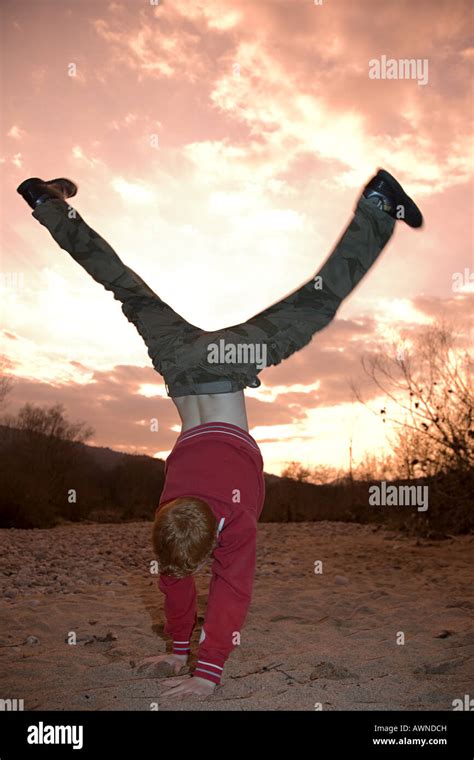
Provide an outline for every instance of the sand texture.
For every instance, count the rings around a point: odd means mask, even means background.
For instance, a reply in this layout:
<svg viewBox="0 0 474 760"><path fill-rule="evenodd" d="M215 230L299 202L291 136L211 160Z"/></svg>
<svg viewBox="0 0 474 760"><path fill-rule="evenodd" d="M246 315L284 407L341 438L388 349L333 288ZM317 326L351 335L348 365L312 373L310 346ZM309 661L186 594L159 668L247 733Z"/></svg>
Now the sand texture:
<svg viewBox="0 0 474 760"><path fill-rule="evenodd" d="M331 522L305 523L267 523L259 524L257 570L251 609L242 633L242 642L227 661L221 685L208 697L165 697L166 671L136 667L140 660L169 650L170 640L163 635L163 600L149 571L151 523L68 524L49 530L1 530L0 589L1 698L24 699L24 710L148 710L157 705L159 710L316 710L320 704L323 710L453 710L452 702L474 691L474 595L472 579L473 536L461 536L442 541L418 540L373 526ZM193 634L193 660L205 611L210 569L197 574L199 624ZM317 561L321 561L323 573L314 573ZM68 643L74 633L76 644Z"/></svg>

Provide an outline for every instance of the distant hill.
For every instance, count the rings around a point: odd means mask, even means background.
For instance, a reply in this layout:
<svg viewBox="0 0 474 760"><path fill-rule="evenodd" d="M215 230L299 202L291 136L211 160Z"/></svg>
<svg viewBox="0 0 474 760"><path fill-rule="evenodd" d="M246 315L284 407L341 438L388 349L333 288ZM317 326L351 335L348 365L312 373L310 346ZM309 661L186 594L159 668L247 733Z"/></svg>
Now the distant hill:
<svg viewBox="0 0 474 760"><path fill-rule="evenodd" d="M152 519L164 484L164 461L146 455L123 453L109 448L69 442L0 425L0 527L51 527L59 521L88 521L111 522ZM423 513L414 506L373 506L369 498L370 489L373 484L380 488L380 481L355 481L345 476L329 484L317 485L265 473L266 494L264 507L260 518L261 522L290 522L332 520L382 524L416 534L436 538L451 533L468 533L474 529L474 517L471 505L471 495L474 491L474 470L461 473L450 473L429 479L412 481L396 480L390 485L429 488L429 509Z"/></svg>
<svg viewBox="0 0 474 760"><path fill-rule="evenodd" d="M141 459L155 463L155 466L164 473L164 467L165 463L162 459L142 454L136 454L117 451L108 447L104 447L74 442L67 445L79 452L82 451L87 452L88 456L102 469L108 471L112 471L122 463L128 459L136 460ZM8 427L0 424L0 451L7 446L13 441L19 442L27 436L31 438L31 433L17 429ZM272 483L282 480L282 478L273 474L265 473L265 479L267 483ZM41 435L39 435L39 442L41 439Z"/></svg>

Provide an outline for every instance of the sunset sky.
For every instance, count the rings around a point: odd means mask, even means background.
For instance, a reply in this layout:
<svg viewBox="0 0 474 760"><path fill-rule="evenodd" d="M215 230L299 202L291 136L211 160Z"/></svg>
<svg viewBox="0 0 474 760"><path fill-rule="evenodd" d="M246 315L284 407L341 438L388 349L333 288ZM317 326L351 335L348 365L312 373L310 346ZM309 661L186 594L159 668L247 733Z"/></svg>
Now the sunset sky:
<svg viewBox="0 0 474 760"><path fill-rule="evenodd" d="M267 472L279 473L287 461L346 466L351 435L356 461L365 450L380 451L387 445L382 421L351 398L350 379L364 383L361 355L397 343L441 314L467 325L473 311L472 146L472 0L432 0L226 0L3 0L1 123L1 353L15 383L6 412L14 413L26 402L44 405L63 403L70 418L85 420L96 430L92 444L166 457L179 431L179 417L135 327L126 320L117 301L81 269L34 218L15 188L25 177L71 177L80 187L71 205L161 297L190 322L209 330L241 322L288 294L315 274L348 222L361 188L380 165L396 175L424 211L425 228L415 231L400 222L379 261L339 311L336 320L299 353L261 374L262 387L247 391L250 430L261 446ZM428 81L369 78L369 61L382 58L427 60ZM152 417L159 419L159 432L149 431Z"/></svg>

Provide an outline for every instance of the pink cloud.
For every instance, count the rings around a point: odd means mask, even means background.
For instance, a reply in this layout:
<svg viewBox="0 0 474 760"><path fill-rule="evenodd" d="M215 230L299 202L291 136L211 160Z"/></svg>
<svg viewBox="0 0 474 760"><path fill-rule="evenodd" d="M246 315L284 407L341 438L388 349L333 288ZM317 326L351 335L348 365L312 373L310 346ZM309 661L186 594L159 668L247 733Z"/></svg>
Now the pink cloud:
<svg viewBox="0 0 474 760"><path fill-rule="evenodd" d="M39 0L35 3L4 3L4 55L9 64L3 94L5 132L1 137L5 219L2 271L24 275L24 289L2 291L7 329L3 333L6 368L17 376L10 404L64 402L70 415L96 425L98 442L155 453L171 447L179 419L168 398L143 396L139 388L162 382L149 364L145 348L118 310L36 224L14 189L26 176L70 176L80 185L76 208L178 312L206 329L241 322L293 290L315 273L346 224L361 187L379 164L395 172L422 206L427 226L418 234L401 225L378 263L339 311L337 319L296 356L263 373L264 391L247 399L251 424L265 427L270 442L272 426L296 426L300 435L319 432L306 421L316 411L351 403L350 378L362 381L360 355L384 347L388 331L407 336L423 321L443 315L465 322L473 305L471 295L453 291L453 275L473 266L470 198L472 194L470 91L472 4L467 0L444 3L404 0L395 3L326 1L320 6L307 2L180 0L153 5L135 1L62 4ZM369 60L383 56L428 59L429 83L369 79ZM161 432L151 435L145 420L158 415ZM34 60L23 51L35 48ZM334 431L335 447L342 432Z"/></svg>

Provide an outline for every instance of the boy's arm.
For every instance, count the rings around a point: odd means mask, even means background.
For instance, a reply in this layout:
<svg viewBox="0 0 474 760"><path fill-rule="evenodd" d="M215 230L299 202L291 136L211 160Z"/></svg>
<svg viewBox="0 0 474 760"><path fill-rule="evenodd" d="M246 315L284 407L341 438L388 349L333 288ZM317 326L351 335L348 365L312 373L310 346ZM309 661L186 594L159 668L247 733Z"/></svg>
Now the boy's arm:
<svg viewBox="0 0 474 760"><path fill-rule="evenodd" d="M160 574L158 582L158 586L165 596L164 604L165 620L164 633L172 637L173 643L173 654L184 655L188 656L190 649L190 639L197 620L196 599L196 589L193 576L188 576L184 578L177 578Z"/></svg>
<svg viewBox="0 0 474 760"><path fill-rule="evenodd" d="M197 664L193 675L219 684L225 662L235 646L240 643L240 636L251 601L256 561L256 547L257 525L256 517L250 510L241 509L233 520L221 533L218 547L214 550L212 568L212 577L210 585L206 613L201 635Z"/></svg>

